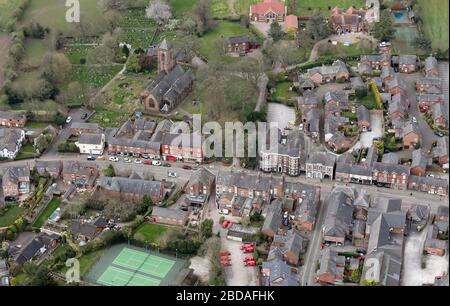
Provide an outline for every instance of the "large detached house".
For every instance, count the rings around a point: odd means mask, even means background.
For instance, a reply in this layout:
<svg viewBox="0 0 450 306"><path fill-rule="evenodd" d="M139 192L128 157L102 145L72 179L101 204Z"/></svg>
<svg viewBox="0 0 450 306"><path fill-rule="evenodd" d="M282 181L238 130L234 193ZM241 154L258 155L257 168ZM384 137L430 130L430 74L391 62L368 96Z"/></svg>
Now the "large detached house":
<svg viewBox="0 0 450 306"><path fill-rule="evenodd" d="M30 169L27 165L23 167L12 167L7 169L4 173L2 177L2 188L4 200L8 201L12 201L23 200L29 195L30 191Z"/></svg>
<svg viewBox="0 0 450 306"><path fill-rule="evenodd" d="M339 34L345 33L366 31L367 26L365 19L366 11L361 9L361 10L351 7L345 11L344 11L336 7L332 9L330 19L331 24L335 32Z"/></svg>
<svg viewBox="0 0 450 306"><path fill-rule="evenodd" d="M25 133L23 130L14 128L0 128L0 158L14 159L18 153L21 147L22 142L25 138Z"/></svg>
<svg viewBox="0 0 450 306"><path fill-rule="evenodd" d="M287 15L287 8L284 2L269 0L264 0L264 1L256 3L250 7L250 12L249 16L252 21L265 22L271 22L275 21L280 22L284 22Z"/></svg>

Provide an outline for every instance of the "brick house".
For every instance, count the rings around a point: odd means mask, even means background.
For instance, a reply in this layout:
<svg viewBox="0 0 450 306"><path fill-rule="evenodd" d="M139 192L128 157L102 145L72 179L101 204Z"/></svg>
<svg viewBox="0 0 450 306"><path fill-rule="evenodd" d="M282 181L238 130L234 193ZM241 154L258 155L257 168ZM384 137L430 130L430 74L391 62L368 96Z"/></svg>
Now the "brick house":
<svg viewBox="0 0 450 306"><path fill-rule="evenodd" d="M360 60L360 64L368 65L369 66L373 69L380 70L384 67L390 67L391 65L391 56L388 54L376 54L374 55L361 55Z"/></svg>
<svg viewBox="0 0 450 306"><path fill-rule="evenodd" d="M99 174L98 168L95 164L79 162L80 161L63 161L63 168L62 172L63 180L65 184L74 184L79 188L83 188L90 189L94 187L97 178Z"/></svg>
<svg viewBox="0 0 450 306"><path fill-rule="evenodd" d="M276 209L270 209L265 218L264 223L261 229L261 233L269 237L273 237L277 234L279 229L281 225L282 218L280 210Z"/></svg>
<svg viewBox="0 0 450 306"><path fill-rule="evenodd" d="M438 127L446 129L448 126L448 120L449 116L448 113L448 109L445 105L440 103L436 103L431 107L433 121Z"/></svg>
<svg viewBox="0 0 450 306"><path fill-rule="evenodd" d="M47 161L37 160L35 166L38 173L43 176L48 174L54 178L59 178L61 174L62 166L62 162L60 161Z"/></svg>
<svg viewBox="0 0 450 306"><path fill-rule="evenodd" d="M365 21L365 17L366 11L361 9L361 10L356 9L352 7L344 11L336 7L331 10L330 22L333 29L337 34L366 31L367 25Z"/></svg>
<svg viewBox="0 0 450 306"><path fill-rule="evenodd" d="M109 197L116 199L125 200L133 202L141 202L145 196L150 196L154 204L160 204L165 196L164 187L164 183L157 181L151 181L145 180L134 173L130 178L120 177L101 177L98 184L99 187L102 192Z"/></svg>
<svg viewBox="0 0 450 306"><path fill-rule="evenodd" d="M273 22L275 21L280 22L284 22L287 15L287 8L284 2L280 2L271 0L264 0L264 1L256 3L250 7L250 11L249 16L252 21L263 22Z"/></svg>
<svg viewBox="0 0 450 306"><path fill-rule="evenodd" d="M104 227L98 226L92 223L85 222L76 220L70 222L69 229L70 232L74 238L81 241L88 242L93 240L103 231Z"/></svg>
<svg viewBox="0 0 450 306"><path fill-rule="evenodd" d="M349 163L339 162L336 165L336 172L335 177L336 181L347 183L363 184L368 185L372 184L372 168L367 165L354 165Z"/></svg>
<svg viewBox="0 0 450 306"><path fill-rule="evenodd" d="M437 146L433 149L433 158L442 166L449 163L449 153L448 155L449 149L449 138L447 135L446 137L442 137L438 138L437 142Z"/></svg>
<svg viewBox="0 0 450 306"><path fill-rule="evenodd" d="M94 123L78 122L73 122L70 127L69 131L70 131L71 136L78 136L84 133L91 134L100 133L101 129L98 124Z"/></svg>
<svg viewBox="0 0 450 306"><path fill-rule="evenodd" d="M372 169L372 180L374 184L380 185L391 188L396 189L406 190L408 185L410 174L410 168L406 166L400 165L391 164L387 164L380 162L375 162Z"/></svg>
<svg viewBox="0 0 450 306"><path fill-rule="evenodd" d="M187 222L189 214L188 212L183 211L179 209L172 209L160 207L154 207L152 211L151 217L153 221L153 222L158 223L172 225L184 226Z"/></svg>
<svg viewBox="0 0 450 306"><path fill-rule="evenodd" d="M405 149L413 148L414 147L419 144L420 144L421 136L420 131L417 125L413 123L409 122L403 127L402 131L403 145Z"/></svg>
<svg viewBox="0 0 450 306"><path fill-rule="evenodd" d="M228 37L226 40L224 48L225 48L225 53L228 54L236 55L245 54L249 52L251 50L252 44L249 39L248 36L242 35L240 36L236 36Z"/></svg>
<svg viewBox="0 0 450 306"><path fill-rule="evenodd" d="M2 184L3 196L5 200L10 201L20 201L24 199L29 196L30 190L30 169L27 165L23 167L12 167L7 169L4 173L2 177Z"/></svg>
<svg viewBox="0 0 450 306"><path fill-rule="evenodd" d="M352 225L354 208L353 207L353 199L348 194L343 191L333 191L330 195L327 204L327 210L323 226L323 243L334 243L338 245L344 245L346 238L350 236Z"/></svg>
<svg viewBox="0 0 450 306"><path fill-rule="evenodd" d="M442 84L442 80L438 77L427 77L419 79L416 83L416 90L419 92L426 92L430 93L429 90L431 89L435 90L437 89L439 94L440 92L441 94Z"/></svg>
<svg viewBox="0 0 450 306"><path fill-rule="evenodd" d="M419 107L429 109L431 109L433 105L438 104L444 103L444 95L442 94L432 94L422 93L418 93L416 97Z"/></svg>
<svg viewBox="0 0 450 306"><path fill-rule="evenodd" d="M317 277L316 278L317 282L321 283L330 284L343 283L345 264L345 256L339 256L337 251L331 250L330 248L326 248L321 252L320 261L320 267L317 273Z"/></svg>
<svg viewBox="0 0 450 306"><path fill-rule="evenodd" d="M313 152L309 157L306 163L306 178L323 179L328 179L333 180L334 175L335 157L329 153L323 152Z"/></svg>
<svg viewBox="0 0 450 306"><path fill-rule="evenodd" d="M215 179L215 175L205 168L202 168L195 171L191 176L187 184L184 189L184 192L186 196L185 202L190 205L197 206L202 206L206 202L213 191Z"/></svg>
<svg viewBox="0 0 450 306"><path fill-rule="evenodd" d="M25 115L19 114L14 112L4 111L0 111L0 126L5 127L18 127L22 128L25 127L27 121Z"/></svg>
<svg viewBox="0 0 450 306"><path fill-rule="evenodd" d="M404 81L399 78L398 76L394 76L392 79L386 82L386 91L390 93L393 96L397 94L406 95L405 89L406 87Z"/></svg>
<svg viewBox="0 0 450 306"><path fill-rule="evenodd" d="M411 175L421 176L425 176L426 172L426 169L429 164L431 164L431 158L430 158L424 154L421 149L417 149L412 152L412 162L410 167L410 171Z"/></svg>
<svg viewBox="0 0 450 306"><path fill-rule="evenodd" d="M433 225L431 228L428 228L427 236L425 242L424 247L424 251L429 254L440 256L444 256L448 249L448 241L443 240L439 238L439 232L437 227Z"/></svg>
<svg viewBox="0 0 450 306"><path fill-rule="evenodd" d="M410 177L408 185L408 190L414 190L424 192L431 194L444 195L442 196L448 195L448 184L447 180L432 177L416 176L415 175Z"/></svg>
<svg viewBox="0 0 450 306"><path fill-rule="evenodd" d="M403 73L412 73L416 71L418 66L417 65L417 56L415 55L400 55L399 58L399 71Z"/></svg>
<svg viewBox="0 0 450 306"><path fill-rule="evenodd" d="M289 263L293 265L297 265L299 261L300 254L305 252L305 245L306 241L300 234L300 233L294 230L290 230L285 233L275 235L272 242L268 257L268 260L270 260L275 252L279 252L283 254L284 259Z"/></svg>
<svg viewBox="0 0 450 306"><path fill-rule="evenodd" d="M335 81L341 79L348 80L350 76L349 72L345 63L340 60L336 60L333 64L329 66L323 65L322 66L309 69L306 74L308 79L312 81L316 84L321 84L327 82Z"/></svg>

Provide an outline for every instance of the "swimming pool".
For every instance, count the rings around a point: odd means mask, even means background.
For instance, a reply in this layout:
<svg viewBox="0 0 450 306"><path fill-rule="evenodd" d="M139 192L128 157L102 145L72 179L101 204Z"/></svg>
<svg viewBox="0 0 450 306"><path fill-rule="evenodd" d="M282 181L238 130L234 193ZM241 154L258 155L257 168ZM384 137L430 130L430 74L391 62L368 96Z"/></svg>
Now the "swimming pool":
<svg viewBox="0 0 450 306"><path fill-rule="evenodd" d="M394 23L408 23L409 21L408 15L406 11L397 11L392 13L394 21Z"/></svg>

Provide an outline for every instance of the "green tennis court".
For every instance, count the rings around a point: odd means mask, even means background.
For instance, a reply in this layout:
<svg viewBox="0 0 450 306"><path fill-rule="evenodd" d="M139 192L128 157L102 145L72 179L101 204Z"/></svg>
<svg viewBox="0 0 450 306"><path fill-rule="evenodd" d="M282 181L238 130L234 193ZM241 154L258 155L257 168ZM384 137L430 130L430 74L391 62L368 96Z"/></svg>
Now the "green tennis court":
<svg viewBox="0 0 450 306"><path fill-rule="evenodd" d="M144 252L128 248L124 248L115 259L113 262L115 265L138 271L147 274L153 275L162 278L164 278L171 269L175 263L175 261L164 258L157 256L148 254Z"/></svg>
<svg viewBox="0 0 450 306"><path fill-rule="evenodd" d="M132 272L124 270L111 266L106 269L106 270L97 281L98 283L109 286L158 286L160 283L160 281L140 274L135 274Z"/></svg>

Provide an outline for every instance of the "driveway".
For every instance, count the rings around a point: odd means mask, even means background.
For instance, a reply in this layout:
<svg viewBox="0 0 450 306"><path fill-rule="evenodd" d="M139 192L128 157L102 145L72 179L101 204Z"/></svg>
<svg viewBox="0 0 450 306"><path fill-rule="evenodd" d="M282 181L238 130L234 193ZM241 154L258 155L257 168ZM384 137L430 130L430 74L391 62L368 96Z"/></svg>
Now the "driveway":
<svg viewBox="0 0 450 306"><path fill-rule="evenodd" d="M354 150L362 148L367 148L372 147L373 139L384 136L383 135L383 116L381 112L375 111L371 111L370 114L371 128L373 129L369 132L362 132L360 137L360 141L358 141L350 151L351 152Z"/></svg>
<svg viewBox="0 0 450 306"><path fill-rule="evenodd" d="M403 268L402 285L407 286L420 286L424 284L428 284L433 283L436 276L440 276L447 272L448 270L449 257L447 252L446 256L442 257L434 255L426 255L426 268L422 270L421 264L421 260L423 248L427 233L431 229L430 225L421 232L412 234L406 238L404 255Z"/></svg>

